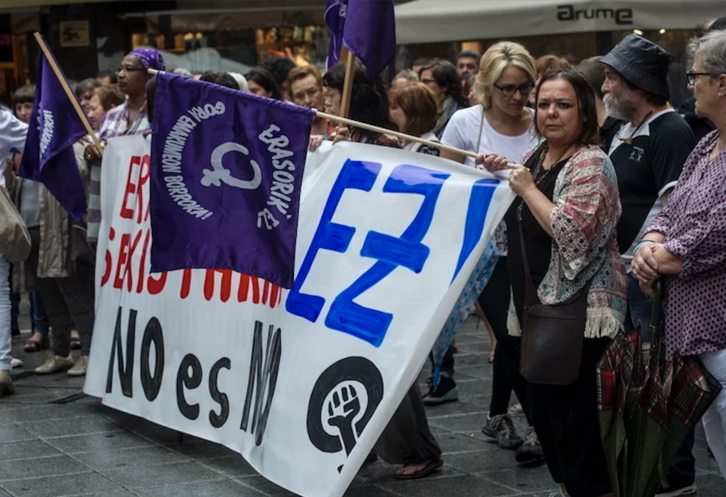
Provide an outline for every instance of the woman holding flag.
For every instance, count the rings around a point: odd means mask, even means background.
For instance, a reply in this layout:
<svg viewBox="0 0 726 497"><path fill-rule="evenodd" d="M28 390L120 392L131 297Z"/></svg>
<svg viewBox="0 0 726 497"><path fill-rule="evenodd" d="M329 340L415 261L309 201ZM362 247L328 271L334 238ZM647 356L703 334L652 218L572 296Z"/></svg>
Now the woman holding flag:
<svg viewBox="0 0 726 497"><path fill-rule="evenodd" d="M464 150L476 151L481 154L496 153L507 158L511 162L518 162L538 141L532 130L533 112L525 107L530 93L534 88L536 73L534 60L523 46L512 42L501 42L490 47L482 57L475 87L480 104L458 112L452 118L443 135L442 143ZM510 397L513 389L529 420L526 383L520 372L520 339L507 334L507 308L509 292L509 280L507 264L506 232L501 224L471 278L472 283L463 293L457 305L464 309L470 308L477 299L497 339L494 360L490 410L481 432L497 441L501 448L516 451L515 460L522 463L543 459L542 450L535 431L530 427L524 440L518 433L508 412ZM454 359L450 347L443 358L439 380L425 400L433 404L439 399L445 399L456 386L453 379ZM474 160L445 150L443 157L468 165L474 166ZM454 336L457 327L469 316L458 315L456 321L449 321L443 332Z"/></svg>
<svg viewBox="0 0 726 497"><path fill-rule="evenodd" d="M38 280L37 285L46 305L53 331L53 351L42 365L35 370L36 374L49 374L64 371L73 376L85 375L89 357L94 321L94 258L92 250L82 236L83 225L69 222L67 213L54 200L51 195L46 195L46 207L40 215L45 217L46 235L38 240L47 257L37 261ZM104 140L114 136L142 133L149 129L145 108L145 87L148 68L164 69L163 60L155 49L135 49L124 58L119 68L119 89L127 95L126 103L107 112L100 130L100 138ZM100 221L100 156L94 145L81 141L74 148L76 152L74 156L86 184L90 174L90 188L87 233L87 241L92 243L97 240ZM70 332L74 325L78 329L81 342L81 355L75 362L70 355Z"/></svg>
<svg viewBox="0 0 726 497"><path fill-rule="evenodd" d="M612 488L601 442L597 403L597 363L613 337L622 329L625 316L627 279L617 247L615 229L621 211L614 168L599 146L599 132L594 92L584 76L572 68L547 72L537 88L535 122L538 135L545 140L510 171L509 185L518 196L505 216L509 254L507 261L511 290L508 329L511 336L522 336L522 370L528 385L528 413L537 432L552 478L571 497L612 497ZM497 154L483 154L477 160L491 171L507 169L509 160ZM572 325L538 319L534 311L544 308L571 320ZM540 338L535 344L532 337L553 330L548 340Z"/></svg>
<svg viewBox="0 0 726 497"><path fill-rule="evenodd" d="M118 87L126 96L126 102L106 113L99 132L99 139L103 141L118 136L142 134L150 129L146 106L146 84L149 78L148 69L165 70L164 60L160 53L150 48L139 48L132 51L123 58L117 70L118 78ZM94 146L90 145L85 150L84 158L91 163L91 176L88 217L88 241L95 244L98 240L101 217L100 204L101 159Z"/></svg>

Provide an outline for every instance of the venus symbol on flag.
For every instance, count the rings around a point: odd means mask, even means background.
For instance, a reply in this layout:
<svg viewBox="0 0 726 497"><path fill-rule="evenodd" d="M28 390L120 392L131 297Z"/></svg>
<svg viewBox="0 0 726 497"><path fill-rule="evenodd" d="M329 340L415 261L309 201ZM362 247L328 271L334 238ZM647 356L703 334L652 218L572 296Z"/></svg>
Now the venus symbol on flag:
<svg viewBox="0 0 726 497"><path fill-rule="evenodd" d="M292 288L300 190L314 111L211 84L166 73L158 73L151 150L151 223L153 232L151 255L152 271L157 272L191 268L228 269L260 278L286 288Z"/></svg>

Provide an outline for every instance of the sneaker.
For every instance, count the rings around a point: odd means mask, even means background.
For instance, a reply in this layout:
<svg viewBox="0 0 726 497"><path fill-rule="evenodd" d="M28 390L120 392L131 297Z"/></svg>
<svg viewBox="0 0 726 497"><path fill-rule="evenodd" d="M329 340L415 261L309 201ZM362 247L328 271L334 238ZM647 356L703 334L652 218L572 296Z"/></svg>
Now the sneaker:
<svg viewBox="0 0 726 497"><path fill-rule="evenodd" d="M692 495L696 494L697 490L695 483L675 489L670 489L666 490L662 488L658 490L658 492L655 497L676 497Z"/></svg>
<svg viewBox="0 0 726 497"><path fill-rule="evenodd" d="M518 436L516 429L509 415L503 414L489 418L487 415L487 421L481 431L486 435L497 440L500 447L506 450L515 450L524 444L524 440Z"/></svg>
<svg viewBox="0 0 726 497"><path fill-rule="evenodd" d="M62 357L51 354L42 365L35 369L35 373L40 375L43 374L50 374L69 370L74 364L73 360L71 356L66 357Z"/></svg>
<svg viewBox="0 0 726 497"><path fill-rule="evenodd" d="M529 427L523 444L516 450L515 459L518 463L526 463L544 460L544 454L536 433L533 427Z"/></svg>
<svg viewBox="0 0 726 497"><path fill-rule="evenodd" d="M9 371L5 370L0 370L0 398L6 396L11 395L15 393L15 388Z"/></svg>
<svg viewBox="0 0 726 497"><path fill-rule="evenodd" d="M68 376L76 377L78 376L82 376L86 375L88 364L88 357L81 355L75 362L71 368L67 372Z"/></svg>
<svg viewBox="0 0 726 497"><path fill-rule="evenodd" d="M23 361L17 358L13 357L11 357L11 367L12 369L19 368L23 367Z"/></svg>
<svg viewBox="0 0 726 497"><path fill-rule="evenodd" d="M433 382L431 377L426 381L429 385L429 390L423 397L423 401L424 405L439 405L444 403L458 400L458 391L454 380L445 376L440 376L438 386L433 387Z"/></svg>

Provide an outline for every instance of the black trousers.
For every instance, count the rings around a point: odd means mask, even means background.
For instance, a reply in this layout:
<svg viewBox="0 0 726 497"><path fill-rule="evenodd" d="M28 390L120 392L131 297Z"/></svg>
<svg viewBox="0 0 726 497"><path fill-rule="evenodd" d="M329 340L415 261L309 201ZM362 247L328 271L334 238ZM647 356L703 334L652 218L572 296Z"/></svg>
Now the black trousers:
<svg viewBox="0 0 726 497"><path fill-rule="evenodd" d="M495 335L497 342L493 366L492 395L490 405L490 416L505 414L508 410L512 389L515 393L529 421L528 394L526 381L520 373L520 360L521 338L508 335L507 323L510 298L510 282L507 267L507 257L501 257L497 263L489 281L479 297L478 301Z"/></svg>
<svg viewBox="0 0 726 497"><path fill-rule="evenodd" d="M607 465L601 442L597 403L597 382L596 365L610 342L609 338L585 338L579 377L574 384L566 386L544 385L529 383L529 396L532 422L542 447L549 470L555 482L563 484L571 497L599 497L612 491Z"/></svg>
<svg viewBox="0 0 726 497"><path fill-rule="evenodd" d="M428 425L426 412L418 385L414 382L386 427L374 447L374 451L386 462L390 464L416 464L440 458L442 452Z"/></svg>

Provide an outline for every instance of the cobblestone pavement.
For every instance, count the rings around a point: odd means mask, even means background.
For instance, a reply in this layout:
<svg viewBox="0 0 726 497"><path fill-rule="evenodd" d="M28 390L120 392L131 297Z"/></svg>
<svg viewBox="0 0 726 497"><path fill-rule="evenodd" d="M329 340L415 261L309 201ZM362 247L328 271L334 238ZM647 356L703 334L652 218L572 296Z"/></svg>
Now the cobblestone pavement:
<svg viewBox="0 0 726 497"><path fill-rule="evenodd" d="M0 400L0 497L58 497L62 496L145 497L227 497L277 496L294 495L261 478L239 455L225 447L189 436L180 437L177 433L139 418L104 407L96 398L73 398L81 392L83 379L72 379L63 374L39 377L15 369L17 392L15 396ZM442 471L424 480L400 482L391 478L395 468L380 461L363 467L346 495L350 497L443 496L472 497L517 496L546 497L556 489L545 466L518 467L511 452L501 450L479 432L488 409L492 367L488 364L489 341L484 328L472 316L457 340L456 370L460 401L428 409L430 425L443 450L445 465ZM699 429L696 449L699 497L723 497L726 484L720 475L715 461L707 455L703 433ZM14 350L25 362L25 370L30 371L44 359L45 354L22 354L22 341L16 340ZM520 430L524 430L522 416L515 420Z"/></svg>

